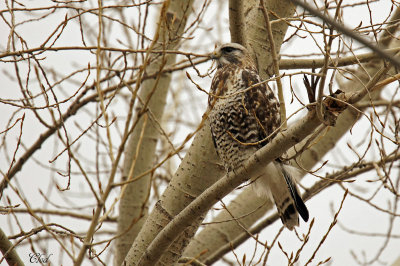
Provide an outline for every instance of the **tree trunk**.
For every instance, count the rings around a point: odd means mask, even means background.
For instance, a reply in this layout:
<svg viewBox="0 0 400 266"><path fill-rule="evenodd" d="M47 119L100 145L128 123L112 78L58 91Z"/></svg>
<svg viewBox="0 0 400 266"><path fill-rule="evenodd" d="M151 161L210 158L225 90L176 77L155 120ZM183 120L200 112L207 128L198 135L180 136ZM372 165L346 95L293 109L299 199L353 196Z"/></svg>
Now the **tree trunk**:
<svg viewBox="0 0 400 266"><path fill-rule="evenodd" d="M138 94L140 99L145 102L149 99L148 108L151 112L144 126L143 117L141 117L133 132L126 149L123 169L123 176L124 180L137 176L153 168L154 164L154 157L157 141L160 135L155 120L161 121L164 111L168 91L170 86L171 74L165 73L158 78L144 81L141 86ZM115 265L121 265L133 242L142 227L148 213L147 199L150 192L151 180L151 174L147 174L136 181L127 185L124 191L119 204L118 226L117 233L119 236L116 241L115 258ZM166 17L160 29L160 41L164 47L157 47L160 49L173 50L179 46L182 34L185 28L186 22L188 17L192 11L192 1L170 1L169 7L166 13ZM146 73L160 73L163 68L174 64L176 55L161 55L150 64L146 69ZM138 104L137 110L141 110L142 104ZM134 171L130 174L132 167Z"/></svg>

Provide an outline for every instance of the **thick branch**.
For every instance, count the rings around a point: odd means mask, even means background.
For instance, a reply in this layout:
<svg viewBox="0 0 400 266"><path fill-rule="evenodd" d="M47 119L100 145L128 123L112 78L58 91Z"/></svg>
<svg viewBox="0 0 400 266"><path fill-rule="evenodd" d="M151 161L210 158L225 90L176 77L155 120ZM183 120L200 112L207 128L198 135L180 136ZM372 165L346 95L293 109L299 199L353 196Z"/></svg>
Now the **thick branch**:
<svg viewBox="0 0 400 266"><path fill-rule="evenodd" d="M280 69L300 69L309 68L307 69L316 68L321 68L324 63L324 59L322 58L307 59L303 58L295 58L291 59L281 59L279 63ZM365 63L373 59L378 59L381 57L377 54L372 52L370 53L365 53L357 55L338 58L334 62L330 61L328 66L333 66L337 67L346 66L352 65L360 63ZM400 48L392 48L384 50L388 53L392 53L399 52Z"/></svg>
<svg viewBox="0 0 400 266"><path fill-rule="evenodd" d="M260 75L263 79L267 79L274 74L273 67L273 59L271 55L271 45L268 40L267 36L267 32L264 26L265 24L265 18L259 7L259 0L249 0L247 1L243 1L245 18L246 30L245 32L248 48L253 53ZM274 42L276 50L276 54L279 54L284 37L287 31L288 25L282 18L292 17L295 11L295 7L289 0L270 0L265 3L266 8L274 15L268 16L271 23ZM282 19L278 22L275 22L279 19Z"/></svg>
<svg viewBox="0 0 400 266"><path fill-rule="evenodd" d="M264 166L284 153L288 149L305 138L315 130L320 123L312 110L307 116L302 119L295 125L283 133L278 134L268 145L259 150L246 161L243 166L233 172L230 172L214 184L197 198L175 217L173 221L168 224L157 236L146 250L140 261L139 265L154 265L173 240L189 226L194 222L196 218L202 215L212 207L216 203L242 183L252 177L260 175L264 170Z"/></svg>
<svg viewBox="0 0 400 266"><path fill-rule="evenodd" d="M148 107L152 114L148 123L144 123L141 118L131 137L126 151L123 169L123 174L125 179L130 179L154 167L154 156L158 139L160 134L157 124L162 118L166 101L167 94L170 88L171 74L161 75L161 71L167 66L174 65L176 54L166 55L164 54L149 65L147 71L151 73L160 73L156 79L148 80L142 84L139 93L139 98L148 102ZM116 256L115 265L121 265L143 225L146 220L148 211L147 202L149 196L151 184L151 173L125 186L121 193L123 193L119 206L118 227L118 232L121 236L116 240ZM180 36L184 31L187 19L191 12L193 12L192 1L183 2L179 1L170 1L165 20L162 23L160 31L160 41L167 50L176 49L181 42Z"/></svg>
<svg viewBox="0 0 400 266"><path fill-rule="evenodd" d="M141 256L156 236L166 225L199 195L219 179L225 171L223 167L218 164L218 157L215 151L212 141L208 123L206 121L205 125L197 133L189 150L186 154L176 173L148 218L139 234L136 238L125 260L126 265L137 265Z"/></svg>
<svg viewBox="0 0 400 266"><path fill-rule="evenodd" d="M25 265L20 258L15 249L15 248L11 242L1 228L0 229L0 249L8 264L10 265L21 266Z"/></svg>

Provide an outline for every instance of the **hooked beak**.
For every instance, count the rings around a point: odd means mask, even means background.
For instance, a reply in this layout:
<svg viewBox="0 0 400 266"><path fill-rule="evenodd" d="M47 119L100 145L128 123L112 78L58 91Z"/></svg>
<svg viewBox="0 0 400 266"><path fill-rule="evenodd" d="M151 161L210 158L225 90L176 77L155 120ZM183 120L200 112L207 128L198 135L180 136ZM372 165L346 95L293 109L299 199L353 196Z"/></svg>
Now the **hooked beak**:
<svg viewBox="0 0 400 266"><path fill-rule="evenodd" d="M221 52L218 50L213 51L211 54L210 52L209 58L215 60L219 59L221 56Z"/></svg>

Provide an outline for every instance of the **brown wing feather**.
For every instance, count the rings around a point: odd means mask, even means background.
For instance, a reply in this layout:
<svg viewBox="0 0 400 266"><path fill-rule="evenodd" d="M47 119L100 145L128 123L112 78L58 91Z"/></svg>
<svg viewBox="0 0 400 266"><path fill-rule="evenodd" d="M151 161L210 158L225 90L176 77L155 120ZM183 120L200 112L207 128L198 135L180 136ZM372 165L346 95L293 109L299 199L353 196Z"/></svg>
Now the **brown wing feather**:
<svg viewBox="0 0 400 266"><path fill-rule="evenodd" d="M274 95L271 89L264 83L255 87L245 92L248 105L247 107L252 116L254 116L257 125L257 129L259 136L259 141L264 139L272 134L280 124L279 108L279 104ZM242 78L245 83L245 87L248 88L255 84L260 83L260 79L258 74L254 71L248 70L244 70L242 73ZM268 143L276 134L273 134L269 139L262 142L262 146Z"/></svg>

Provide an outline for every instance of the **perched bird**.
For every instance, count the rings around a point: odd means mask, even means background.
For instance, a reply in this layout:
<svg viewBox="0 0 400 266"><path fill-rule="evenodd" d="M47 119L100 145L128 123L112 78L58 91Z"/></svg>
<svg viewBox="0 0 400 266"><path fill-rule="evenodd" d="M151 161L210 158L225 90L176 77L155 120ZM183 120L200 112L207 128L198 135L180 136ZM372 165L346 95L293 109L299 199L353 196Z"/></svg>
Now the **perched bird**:
<svg viewBox="0 0 400 266"><path fill-rule="evenodd" d="M212 81L208 102L210 110L209 116L212 135L217 152L228 172L239 166L256 151L271 141L276 134L275 130L280 126L279 103L275 97L273 92L266 84L262 82L254 62L246 48L236 43L228 43L217 47L210 57L217 62L217 70ZM258 177L252 177L254 191L260 196L272 196L283 224L290 230L299 224L298 213L305 222L309 217L308 211L300 196L293 175L297 174L295 167L283 164L279 159L265 166L264 174Z"/></svg>

